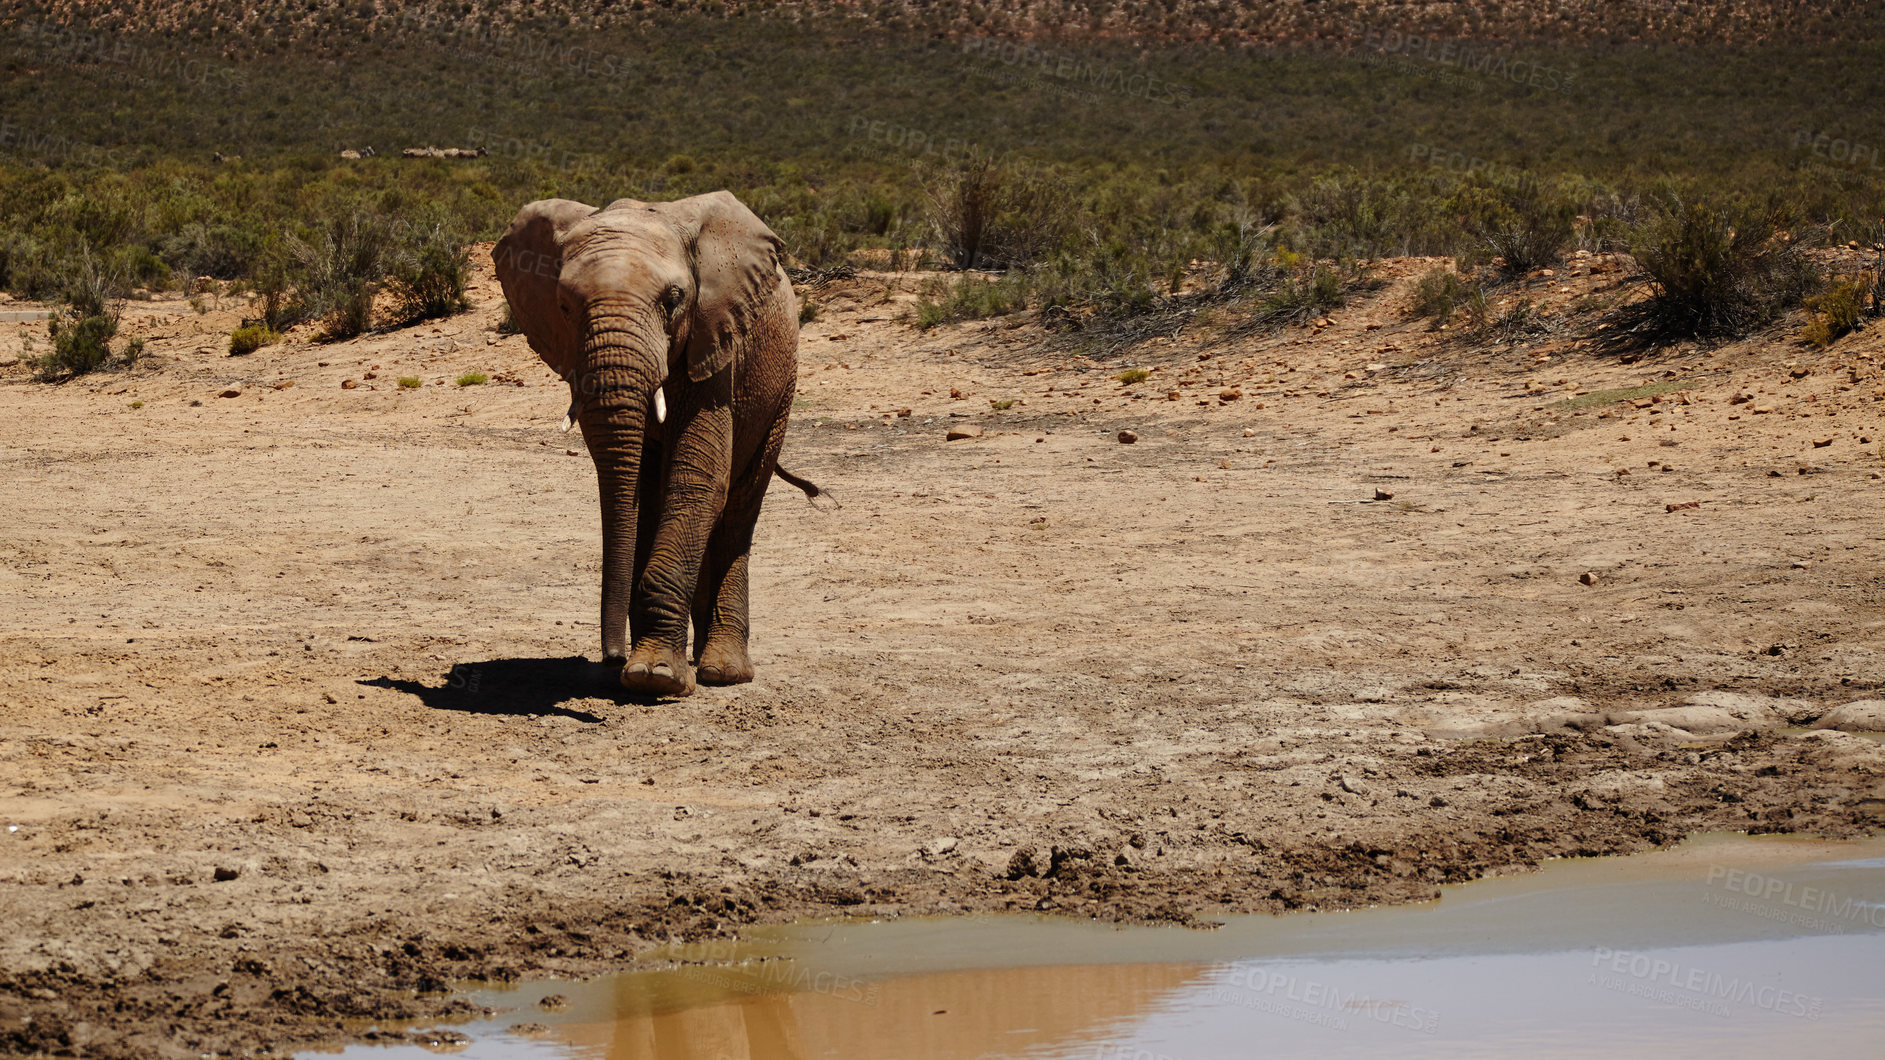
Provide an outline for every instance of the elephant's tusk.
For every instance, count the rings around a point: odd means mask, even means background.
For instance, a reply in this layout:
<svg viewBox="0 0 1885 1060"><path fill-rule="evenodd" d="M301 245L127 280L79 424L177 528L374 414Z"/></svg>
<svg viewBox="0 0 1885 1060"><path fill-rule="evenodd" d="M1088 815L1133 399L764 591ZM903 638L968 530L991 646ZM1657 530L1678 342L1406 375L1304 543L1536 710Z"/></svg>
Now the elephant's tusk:
<svg viewBox="0 0 1885 1060"><path fill-rule="evenodd" d="M654 392L653 401L654 410L657 423L665 423L666 406L663 389L656 388Z"/></svg>
<svg viewBox="0 0 1885 1060"><path fill-rule="evenodd" d="M572 399L561 428L562 432L566 433L572 429L576 422L578 411L578 405L576 401Z"/></svg>

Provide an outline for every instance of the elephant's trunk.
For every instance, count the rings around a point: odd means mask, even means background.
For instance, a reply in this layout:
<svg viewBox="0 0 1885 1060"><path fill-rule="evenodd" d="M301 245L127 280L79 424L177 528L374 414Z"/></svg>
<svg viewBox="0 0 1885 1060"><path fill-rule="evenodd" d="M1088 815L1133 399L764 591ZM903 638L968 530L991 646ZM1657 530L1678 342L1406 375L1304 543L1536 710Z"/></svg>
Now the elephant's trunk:
<svg viewBox="0 0 1885 1060"><path fill-rule="evenodd" d="M580 408L578 419L597 471L602 521L601 643L605 659L619 661L627 656L627 631L635 572L639 500L643 474L660 475L660 468L643 468L652 396L659 385L659 355L650 353L633 320L593 319L583 350L584 373L576 388Z"/></svg>

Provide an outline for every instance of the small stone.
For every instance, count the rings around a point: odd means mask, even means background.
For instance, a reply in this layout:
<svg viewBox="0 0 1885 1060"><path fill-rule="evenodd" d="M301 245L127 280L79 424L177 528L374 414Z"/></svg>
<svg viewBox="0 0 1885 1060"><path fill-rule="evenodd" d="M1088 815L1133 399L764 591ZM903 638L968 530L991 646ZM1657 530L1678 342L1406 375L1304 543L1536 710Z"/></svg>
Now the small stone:
<svg viewBox="0 0 1885 1060"><path fill-rule="evenodd" d="M213 870L213 879L218 882L225 882L237 879L240 875L240 871L238 868L219 866Z"/></svg>
<svg viewBox="0 0 1885 1060"><path fill-rule="evenodd" d="M241 396L241 392L239 389L231 388L220 392L218 396L222 398L235 398Z"/></svg>
<svg viewBox="0 0 1885 1060"><path fill-rule="evenodd" d="M1134 432L1130 430L1122 430L1118 432L1117 439L1120 444L1134 444L1139 440L1139 436Z"/></svg>
<svg viewBox="0 0 1885 1060"><path fill-rule="evenodd" d="M272 388L278 390L283 390L295 386L295 380L290 379L281 380L271 384Z"/></svg>
<svg viewBox="0 0 1885 1060"><path fill-rule="evenodd" d="M1823 448L1832 445L1835 439L1831 437L1814 439L1812 443L1815 448Z"/></svg>
<svg viewBox="0 0 1885 1060"><path fill-rule="evenodd" d="M537 1006L547 1011L559 1011L569 1007L570 1001L565 995L557 994L552 994L539 999Z"/></svg>
<svg viewBox="0 0 1885 1060"><path fill-rule="evenodd" d="M1379 501L1391 500L1394 496L1393 492L1377 488L1374 492L1374 500Z"/></svg>
<svg viewBox="0 0 1885 1060"><path fill-rule="evenodd" d="M565 456L575 456L579 455L578 450L572 449L565 449Z"/></svg>
<svg viewBox="0 0 1885 1060"><path fill-rule="evenodd" d="M894 415L899 418L910 418L913 414L913 410L909 408L899 408Z"/></svg>
<svg viewBox="0 0 1885 1060"><path fill-rule="evenodd" d="M1243 437L1248 438L1253 437L1257 434L1253 428L1245 428L1243 431Z"/></svg>
<svg viewBox="0 0 1885 1060"><path fill-rule="evenodd" d="M1597 584L1599 580L1599 576L1594 572L1587 571L1580 575L1578 581L1585 586L1593 586Z"/></svg>
<svg viewBox="0 0 1885 1060"><path fill-rule="evenodd" d="M1698 499L1686 502L1667 503L1665 507L1666 512L1672 513L1680 510L1689 509L1700 509L1701 503Z"/></svg>
<svg viewBox="0 0 1885 1060"><path fill-rule="evenodd" d="M1435 795L1429 801L1429 807L1442 808L1449 805L1447 800L1441 796Z"/></svg>
<svg viewBox="0 0 1885 1060"><path fill-rule="evenodd" d="M1751 408L1752 414L1759 415L1770 414L1775 410L1770 406L1755 406Z"/></svg>
<svg viewBox="0 0 1885 1060"><path fill-rule="evenodd" d="M359 384L355 379L346 379L341 382L340 387L349 390L357 388Z"/></svg>
<svg viewBox="0 0 1885 1060"><path fill-rule="evenodd" d="M935 857L943 855L955 850L959 844L959 837L953 836L944 836L931 840L923 849L923 853L929 857Z"/></svg>
<svg viewBox="0 0 1885 1060"><path fill-rule="evenodd" d="M946 433L946 441L952 441L977 438L982 437L984 430L979 426L965 424L950 427Z"/></svg>
<svg viewBox="0 0 1885 1060"><path fill-rule="evenodd" d="M1236 388L1226 388L1220 391L1219 398L1220 402L1229 402L1237 400L1242 397L1242 393L1240 389Z"/></svg>
<svg viewBox="0 0 1885 1060"><path fill-rule="evenodd" d="M1368 795L1368 788L1358 778L1346 775L1341 777L1339 783L1342 790L1348 793L1358 795Z"/></svg>

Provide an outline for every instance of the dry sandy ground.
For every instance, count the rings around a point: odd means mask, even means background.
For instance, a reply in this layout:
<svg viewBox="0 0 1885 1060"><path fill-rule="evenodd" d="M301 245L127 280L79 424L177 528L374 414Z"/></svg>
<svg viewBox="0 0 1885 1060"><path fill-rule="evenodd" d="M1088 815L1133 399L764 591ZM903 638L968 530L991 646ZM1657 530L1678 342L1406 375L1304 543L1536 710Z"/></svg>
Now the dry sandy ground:
<svg viewBox="0 0 1885 1060"><path fill-rule="evenodd" d="M655 704L617 697L597 663L598 520L581 435L557 433L566 398L518 338L495 335L498 300L486 269L472 315L336 346L294 341L239 359L224 355L233 304L199 315L180 300L135 303L126 320L151 351L138 367L50 387L0 368L0 1044L104 1057L251 1054L357 1034L371 1018L449 1015L445 981L619 968L657 941L725 934L754 919L1026 908L1105 918L1170 920L1425 898L1436 886L1560 856L1640 850L1702 827L1858 835L1879 818L1885 745L1840 731L1880 725L1882 400L1876 331L1812 352L1782 333L1730 347L1668 349L1631 363L1592 344L1600 299L1641 291L1612 263L1584 260L1524 290L1556 308L1524 348L1474 348L1401 313L1421 261L1385 263L1387 286L1322 326L1232 341L1208 324L1118 358L1084 359L1064 339L997 321L918 332L899 322L916 279L868 275L815 290L787 463L836 492L844 507L822 512L781 486L766 509L754 566L756 684ZM1603 390L1662 389L1634 404Z"/></svg>

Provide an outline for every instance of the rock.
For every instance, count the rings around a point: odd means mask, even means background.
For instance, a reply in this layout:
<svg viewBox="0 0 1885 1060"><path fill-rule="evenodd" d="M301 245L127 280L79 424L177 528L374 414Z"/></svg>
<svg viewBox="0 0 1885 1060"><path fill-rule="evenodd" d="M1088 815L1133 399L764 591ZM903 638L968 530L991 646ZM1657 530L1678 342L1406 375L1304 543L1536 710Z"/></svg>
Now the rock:
<svg viewBox="0 0 1885 1060"><path fill-rule="evenodd" d="M895 413L896 417L901 418L910 418L913 414L913 410L909 408L898 408Z"/></svg>
<svg viewBox="0 0 1885 1060"><path fill-rule="evenodd" d="M219 866L213 870L213 879L218 882L225 882L237 879L240 875L240 869L231 867Z"/></svg>
<svg viewBox="0 0 1885 1060"><path fill-rule="evenodd" d="M924 846L923 852L926 857L937 857L955 850L959 844L959 837L953 836L945 836L934 839Z"/></svg>
<svg viewBox="0 0 1885 1060"><path fill-rule="evenodd" d="M291 379L277 381L271 385L273 389L280 390L295 387L295 380Z"/></svg>
<svg viewBox="0 0 1885 1060"><path fill-rule="evenodd" d="M1693 694L1681 706L1613 713L1613 720L1620 724L1634 722L1657 722L1700 735L1780 728L1798 721L1810 720L1818 714L1818 706L1803 700L1783 700L1758 695L1720 691Z"/></svg>
<svg viewBox="0 0 1885 1060"><path fill-rule="evenodd" d="M1594 572L1587 571L1580 575L1578 581L1585 586L1593 586L1597 584L1599 580L1599 575Z"/></svg>
<svg viewBox="0 0 1885 1060"><path fill-rule="evenodd" d="M1240 399L1242 396L1241 389L1234 388L1226 388L1220 391L1219 400L1226 403Z"/></svg>
<svg viewBox="0 0 1885 1060"><path fill-rule="evenodd" d="M238 389L230 388L220 392L218 396L222 398L235 398L240 397L242 392Z"/></svg>
<svg viewBox="0 0 1885 1060"><path fill-rule="evenodd" d="M1834 707L1810 726L1815 729L1834 729L1845 732L1876 732L1885 731L1885 700L1873 699L1854 701Z"/></svg>
<svg viewBox="0 0 1885 1060"><path fill-rule="evenodd" d="M1338 782L1342 790L1348 793L1358 795L1366 795L1370 792L1365 784L1356 777L1343 775Z"/></svg>
<svg viewBox="0 0 1885 1060"><path fill-rule="evenodd" d="M1255 429L1246 427L1243 431L1243 437L1247 438L1254 437L1256 434Z"/></svg>
<svg viewBox="0 0 1885 1060"><path fill-rule="evenodd" d="M1701 505L1700 500L1692 500L1692 501L1673 503L1666 503L1665 508L1666 512L1672 513L1680 510L1689 509L1699 509Z"/></svg>
<svg viewBox="0 0 1885 1060"><path fill-rule="evenodd" d="M1379 501L1391 500L1394 496L1393 492L1377 488L1374 492L1374 500Z"/></svg>
<svg viewBox="0 0 1885 1060"><path fill-rule="evenodd" d="M1813 440L1812 443L1815 448L1823 448L1832 445L1835 439L1832 437L1818 438Z"/></svg>
<svg viewBox="0 0 1885 1060"><path fill-rule="evenodd" d="M552 994L539 999L537 1006L547 1011L559 1011L568 1007L570 1003L569 999L564 995L558 994Z"/></svg>
<svg viewBox="0 0 1885 1060"><path fill-rule="evenodd" d="M965 424L950 427L946 434L946 440L951 441L978 438L984 435L983 427Z"/></svg>
<svg viewBox="0 0 1885 1060"><path fill-rule="evenodd" d="M359 383L353 379L346 379L341 382L340 387L343 389L354 389L358 387Z"/></svg>
<svg viewBox="0 0 1885 1060"><path fill-rule="evenodd" d="M1041 871L1035 860L1031 849L1023 849L1015 852L1011 857L1006 867L1005 878L1009 880L1018 880L1024 877L1038 877Z"/></svg>
<svg viewBox="0 0 1885 1060"><path fill-rule="evenodd" d="M1443 808L1449 805L1448 800L1438 795L1434 795L1429 801L1429 806L1435 808Z"/></svg>
<svg viewBox="0 0 1885 1060"><path fill-rule="evenodd" d="M1117 439L1120 444L1134 444L1139 440L1139 436L1134 432L1130 430L1122 430L1118 432Z"/></svg>

